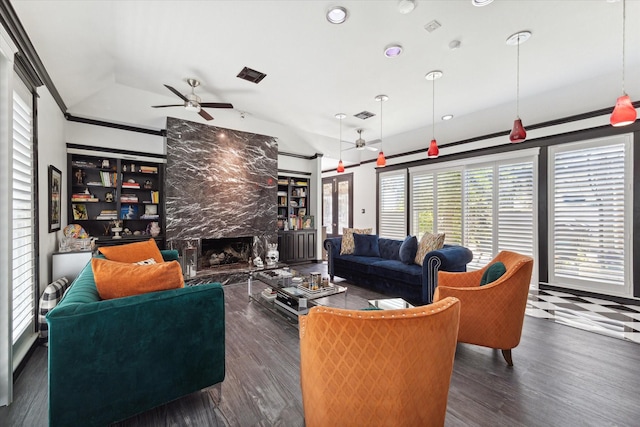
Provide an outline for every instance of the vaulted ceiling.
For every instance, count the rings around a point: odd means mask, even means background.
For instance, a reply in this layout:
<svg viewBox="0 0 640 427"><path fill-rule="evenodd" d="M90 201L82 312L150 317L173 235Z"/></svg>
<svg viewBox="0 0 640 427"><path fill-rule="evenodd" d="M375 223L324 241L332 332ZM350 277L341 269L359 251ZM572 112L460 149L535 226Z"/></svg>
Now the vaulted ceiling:
<svg viewBox="0 0 640 427"><path fill-rule="evenodd" d="M196 92L205 102L230 102L235 109L206 109L215 119L210 124L279 137L280 150L305 155L323 152L325 168L338 161L340 125L334 114L346 112L342 127L343 141L356 141L358 128L365 140L383 139L384 152L390 154L425 148L432 135L432 114L436 120L435 132L440 144L502 131L507 134L516 115L516 48L505 43L510 34L523 30L532 31L532 38L520 46L520 114L525 126L613 106L622 89L622 2L609 0L516 1L497 0L483 7L473 7L471 0L417 1L412 13L400 14L396 0L362 1L286 0L180 1L98 1L14 0L10 1L69 111L74 115L157 129L164 128L167 115L205 123L205 119L180 107L155 109L151 105L180 103L179 99L162 85L167 84L186 94L190 91L185 79L193 77L203 82ZM640 0L626 0L626 89L633 101L640 98ZM339 26L328 22L324 14L335 3L348 9L347 21ZM235 77L245 66L267 74L258 85ZM351 150L342 154L349 163L376 157L375 152ZM401 56L391 59L384 57L383 49L394 42L404 47ZM443 70L444 76L435 82L435 115L432 110L434 86L424 76L431 70ZM380 93L390 97L383 105L381 130L380 104L373 99ZM353 116L363 110L376 114L365 121ZM427 32L425 26L435 20L441 27ZM451 121L441 121L444 114L455 115ZM451 49L450 42L460 41L459 49Z"/></svg>

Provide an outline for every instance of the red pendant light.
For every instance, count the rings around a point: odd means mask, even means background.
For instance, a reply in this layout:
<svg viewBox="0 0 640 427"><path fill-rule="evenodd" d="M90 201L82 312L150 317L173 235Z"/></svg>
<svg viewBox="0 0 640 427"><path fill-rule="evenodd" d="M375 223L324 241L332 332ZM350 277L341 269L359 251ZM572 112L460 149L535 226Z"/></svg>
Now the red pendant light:
<svg viewBox="0 0 640 427"><path fill-rule="evenodd" d="M626 19L625 4L625 0L623 0L623 13L622 36L623 49L622 62L622 95L617 99L616 104L610 118L610 123L612 126L619 127L629 125L635 122L637 117L637 113L631 102L630 97L625 92L625 23Z"/></svg>
<svg viewBox="0 0 640 427"><path fill-rule="evenodd" d="M388 100L388 96L382 94L378 95L374 98L377 102L380 102L380 151L377 158L376 165L379 167L386 167L386 159L383 150L382 126L382 103Z"/></svg>
<svg viewBox="0 0 640 427"><path fill-rule="evenodd" d="M624 94L618 98L614 109L611 115L610 120L611 125L617 127L629 125L635 122L637 115L636 109L634 108L628 95Z"/></svg>
<svg viewBox="0 0 640 427"><path fill-rule="evenodd" d="M425 78L432 81L432 139L429 146L427 153L427 158L438 158L439 154L439 150L435 136L435 80L440 78L443 76L443 72L438 70L434 70L426 74Z"/></svg>
<svg viewBox="0 0 640 427"><path fill-rule="evenodd" d="M525 141L526 137L526 131L523 126L521 120L518 116L514 122L513 128L509 136L509 138L512 143L516 143Z"/></svg>
<svg viewBox="0 0 640 427"><path fill-rule="evenodd" d="M510 133L509 138L512 143L517 143L525 141L526 137L526 131L519 116L519 46L530 38L532 32L526 31L521 31L510 36L506 41L507 45L517 45L517 73L516 96L517 115L511 132Z"/></svg>
<svg viewBox="0 0 640 427"><path fill-rule="evenodd" d="M343 162L341 158L342 148L342 135L341 137L342 129L342 121L346 116L346 114L342 113L336 113L335 117L340 120L339 136L340 152L340 158L336 171L338 173L343 173L345 170Z"/></svg>
<svg viewBox="0 0 640 427"><path fill-rule="evenodd" d="M437 143L435 139L432 139L428 150L427 153L427 158L437 158L439 155L439 149Z"/></svg>

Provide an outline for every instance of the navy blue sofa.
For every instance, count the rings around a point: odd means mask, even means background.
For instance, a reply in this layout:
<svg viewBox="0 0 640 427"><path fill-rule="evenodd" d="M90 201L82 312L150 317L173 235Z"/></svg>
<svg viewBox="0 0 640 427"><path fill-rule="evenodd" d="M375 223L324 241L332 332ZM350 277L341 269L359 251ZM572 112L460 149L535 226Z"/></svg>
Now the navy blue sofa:
<svg viewBox="0 0 640 427"><path fill-rule="evenodd" d="M324 242L324 247L328 252L328 272L332 280L337 276L352 281L355 285L394 297L400 297L415 305L431 304L437 283L437 274L439 270L451 272L466 272L466 265L473 259L473 254L468 248L457 245L446 245L441 249L432 251L426 254L422 266L415 264L404 264L399 257L399 251L402 241L393 239L379 238L378 242L380 257L373 257L349 255L340 255L342 237L327 238Z"/></svg>

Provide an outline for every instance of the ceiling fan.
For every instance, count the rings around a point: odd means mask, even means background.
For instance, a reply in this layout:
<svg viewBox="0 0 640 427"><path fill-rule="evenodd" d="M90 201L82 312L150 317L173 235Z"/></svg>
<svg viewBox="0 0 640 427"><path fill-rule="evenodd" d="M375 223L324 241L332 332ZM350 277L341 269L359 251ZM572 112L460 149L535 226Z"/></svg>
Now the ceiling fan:
<svg viewBox="0 0 640 427"><path fill-rule="evenodd" d="M213 120L213 117L201 108L233 108L233 105L229 103L223 103L201 102L201 98L194 93L195 88L200 85L200 81L190 78L186 81L191 87L191 93L186 95L181 94L177 89L165 84L163 85L185 102L183 104L151 106L153 108L176 107L180 106L184 107L187 111L197 112L200 116L207 120Z"/></svg>
<svg viewBox="0 0 640 427"><path fill-rule="evenodd" d="M354 147L352 147L346 150L354 149L359 150L363 150L378 151L378 148L370 146L381 141L377 140L369 143L369 145L367 145L365 140L362 137L362 135L363 129L358 129L357 131L359 136L357 140L353 143L348 141L345 141L351 144L354 144Z"/></svg>

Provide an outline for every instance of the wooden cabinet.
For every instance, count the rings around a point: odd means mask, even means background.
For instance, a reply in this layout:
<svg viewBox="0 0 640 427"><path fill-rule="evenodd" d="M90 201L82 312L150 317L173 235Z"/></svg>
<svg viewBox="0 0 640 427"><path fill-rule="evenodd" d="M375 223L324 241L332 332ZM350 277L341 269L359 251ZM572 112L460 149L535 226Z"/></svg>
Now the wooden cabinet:
<svg viewBox="0 0 640 427"><path fill-rule="evenodd" d="M290 263L313 261L316 259L316 230L291 230L289 231L280 231L278 235L278 244L281 262Z"/></svg>
<svg viewBox="0 0 640 427"><path fill-rule="evenodd" d="M68 223L80 224L89 235L96 238L98 246L147 239L154 236L160 247L164 247L165 218L164 213L164 158L155 158L151 155L125 153L114 151L99 151L89 147L69 145L67 150L68 154Z"/></svg>

